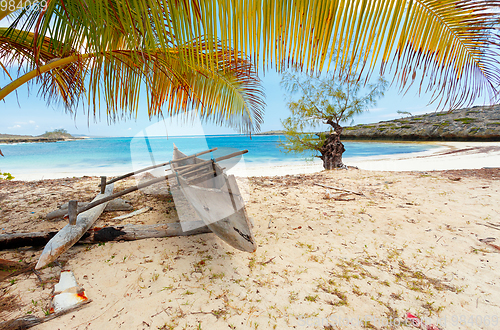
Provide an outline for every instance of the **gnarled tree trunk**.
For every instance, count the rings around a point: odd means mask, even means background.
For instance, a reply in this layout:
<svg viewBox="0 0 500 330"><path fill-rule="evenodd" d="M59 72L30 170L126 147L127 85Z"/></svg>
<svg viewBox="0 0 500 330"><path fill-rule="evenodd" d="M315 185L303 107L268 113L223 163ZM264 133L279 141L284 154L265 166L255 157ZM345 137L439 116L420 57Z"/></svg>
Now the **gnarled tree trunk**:
<svg viewBox="0 0 500 330"><path fill-rule="evenodd" d="M322 147L320 151L321 154L320 158L322 159L324 168L327 170L342 168L346 168L342 161L342 155L345 150L344 146L341 141L340 138L342 131L342 127L336 123L330 120L329 119L327 123L331 125L335 129L332 133L328 135L325 142Z"/></svg>

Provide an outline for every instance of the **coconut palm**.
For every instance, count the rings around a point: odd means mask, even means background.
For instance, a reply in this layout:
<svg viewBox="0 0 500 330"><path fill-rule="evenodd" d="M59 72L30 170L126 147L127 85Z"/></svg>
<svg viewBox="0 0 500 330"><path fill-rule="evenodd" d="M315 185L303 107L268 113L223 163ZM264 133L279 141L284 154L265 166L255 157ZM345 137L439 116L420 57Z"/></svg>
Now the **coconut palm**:
<svg viewBox="0 0 500 330"><path fill-rule="evenodd" d="M0 28L0 65L13 81L1 90L2 98L26 82L37 81L40 85L40 94L49 102L62 101L68 111L72 111L83 99L87 105L89 113L97 114L98 109L105 107L108 118L115 120L121 117L135 115L141 98L147 100L149 117L175 114L195 108L202 118L235 127L245 132L257 131L262 120L263 94L259 79L249 61L229 48L225 48L218 42L208 42L206 38L193 38L180 44L173 35L160 35L166 31L151 25L146 27L146 33L138 27L150 11L156 11L163 22L168 18L162 7L132 10L130 3L98 2L88 2L90 6L82 2L50 1L46 9L34 6L11 13L13 20L9 28ZM112 11L126 8L134 15L132 20L106 17ZM20 68L16 77L8 70L8 66Z"/></svg>
<svg viewBox="0 0 500 330"><path fill-rule="evenodd" d="M175 113L197 106L203 115L222 123L232 119L233 125L244 121L247 128L260 121L262 102L257 76L250 63L256 68L282 70L292 67L315 74L329 69L343 78L357 72L367 77L376 70L393 76L393 82L403 90L416 82L422 90L429 90L443 106L454 108L468 103L482 95L496 98L500 81L498 56L499 38L497 31L499 1L461 0L291 0L285 1L253 0L110 0L105 1L49 0L45 9L34 6L16 11L0 10L0 20L8 15L12 20L10 28L0 32L0 64L24 63L22 68L11 84L0 90L0 100L24 83L35 78L42 83L42 95L50 99L56 96L70 106L85 96L91 109L96 109L102 97L111 117L136 111L140 94L139 87L144 86L150 114Z"/></svg>

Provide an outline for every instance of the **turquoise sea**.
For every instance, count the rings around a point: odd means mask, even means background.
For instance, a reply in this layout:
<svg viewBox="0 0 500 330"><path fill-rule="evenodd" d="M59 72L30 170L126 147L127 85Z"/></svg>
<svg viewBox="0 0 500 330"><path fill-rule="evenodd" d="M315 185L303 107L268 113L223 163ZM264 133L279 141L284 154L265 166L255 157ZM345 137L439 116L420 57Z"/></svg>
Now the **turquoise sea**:
<svg viewBox="0 0 500 330"><path fill-rule="evenodd" d="M248 153L244 155L245 167L287 165L298 165L306 163L305 159L308 155L287 154L282 152L278 145L283 136L275 135L259 135L250 137L241 135L215 135L211 136L158 137L134 137L92 138L80 140L49 143L31 143L9 144L0 145L2 151L5 157L0 157L0 171L9 172L18 179L34 179L89 175L118 175L156 163L170 161L174 142L181 151L187 154L191 154L215 147L220 148L215 155L205 155L206 159L240 150L248 149ZM386 155L419 152L426 151L436 146L426 144L408 143L344 142L346 150L343 158Z"/></svg>

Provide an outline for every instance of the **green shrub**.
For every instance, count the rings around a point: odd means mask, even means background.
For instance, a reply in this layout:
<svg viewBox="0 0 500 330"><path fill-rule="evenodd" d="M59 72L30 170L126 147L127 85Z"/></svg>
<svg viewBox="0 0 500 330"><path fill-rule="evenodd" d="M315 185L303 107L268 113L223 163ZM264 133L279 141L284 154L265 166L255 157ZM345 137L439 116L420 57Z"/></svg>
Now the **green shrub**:
<svg viewBox="0 0 500 330"><path fill-rule="evenodd" d="M450 125L450 123L448 122L444 122L437 124L433 124L433 126L445 127Z"/></svg>
<svg viewBox="0 0 500 330"><path fill-rule="evenodd" d="M6 173L1 173L0 171L0 180L11 180L15 178L15 177L12 176L11 173L5 172Z"/></svg>
<svg viewBox="0 0 500 330"><path fill-rule="evenodd" d="M471 123L475 121L475 119L473 118L463 117L465 118L457 118L453 120L459 122L460 122L466 125Z"/></svg>

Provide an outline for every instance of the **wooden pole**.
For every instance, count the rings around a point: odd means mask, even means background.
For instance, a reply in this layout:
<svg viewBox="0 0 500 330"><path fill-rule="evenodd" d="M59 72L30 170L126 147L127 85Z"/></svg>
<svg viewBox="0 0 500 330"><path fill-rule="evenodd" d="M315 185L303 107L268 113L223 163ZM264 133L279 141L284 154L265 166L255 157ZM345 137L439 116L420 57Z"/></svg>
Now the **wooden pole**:
<svg viewBox="0 0 500 330"><path fill-rule="evenodd" d="M68 206L69 224L72 225L76 225L78 201L76 200L71 200L70 202L69 200Z"/></svg>
<svg viewBox="0 0 500 330"><path fill-rule="evenodd" d="M127 194L135 191L163 181L167 178L163 176L158 178L145 182L139 184L139 185L131 187L122 191L108 196L100 199L98 201L92 202L78 210L78 214L86 211L90 209L103 203L108 202L112 200Z"/></svg>
<svg viewBox="0 0 500 330"><path fill-rule="evenodd" d="M115 182L134 175L140 173L144 172L160 167L166 166L172 164L170 163L174 163L182 161L202 155L217 150L217 148L214 148L194 154L180 159L174 160L167 162L151 166L132 172L123 175L110 180L106 184L114 183Z"/></svg>
<svg viewBox="0 0 500 330"><path fill-rule="evenodd" d="M79 213L86 211L96 206L127 194L160 182L167 179L166 175L146 182L141 183L137 185L111 195L90 203L86 206L78 210L78 214ZM183 172L188 172L195 168L212 163L212 159L204 162L192 165L186 165L187 168L180 172L178 172L179 176L183 174ZM214 159L217 162L238 156L249 152L247 150L237 152Z"/></svg>
<svg viewBox="0 0 500 330"><path fill-rule="evenodd" d="M193 165L186 169L177 172L178 176L183 174L191 171L199 167L212 163L213 160L207 160L207 161L196 164ZM242 150L244 151L240 151L223 156L220 157L215 159L215 162L219 162L223 160L229 159L243 154L248 153L248 150Z"/></svg>
<svg viewBox="0 0 500 330"><path fill-rule="evenodd" d="M106 176L101 176L101 184L99 185L101 189L100 192L102 194L104 194L106 185L107 184L106 181Z"/></svg>

